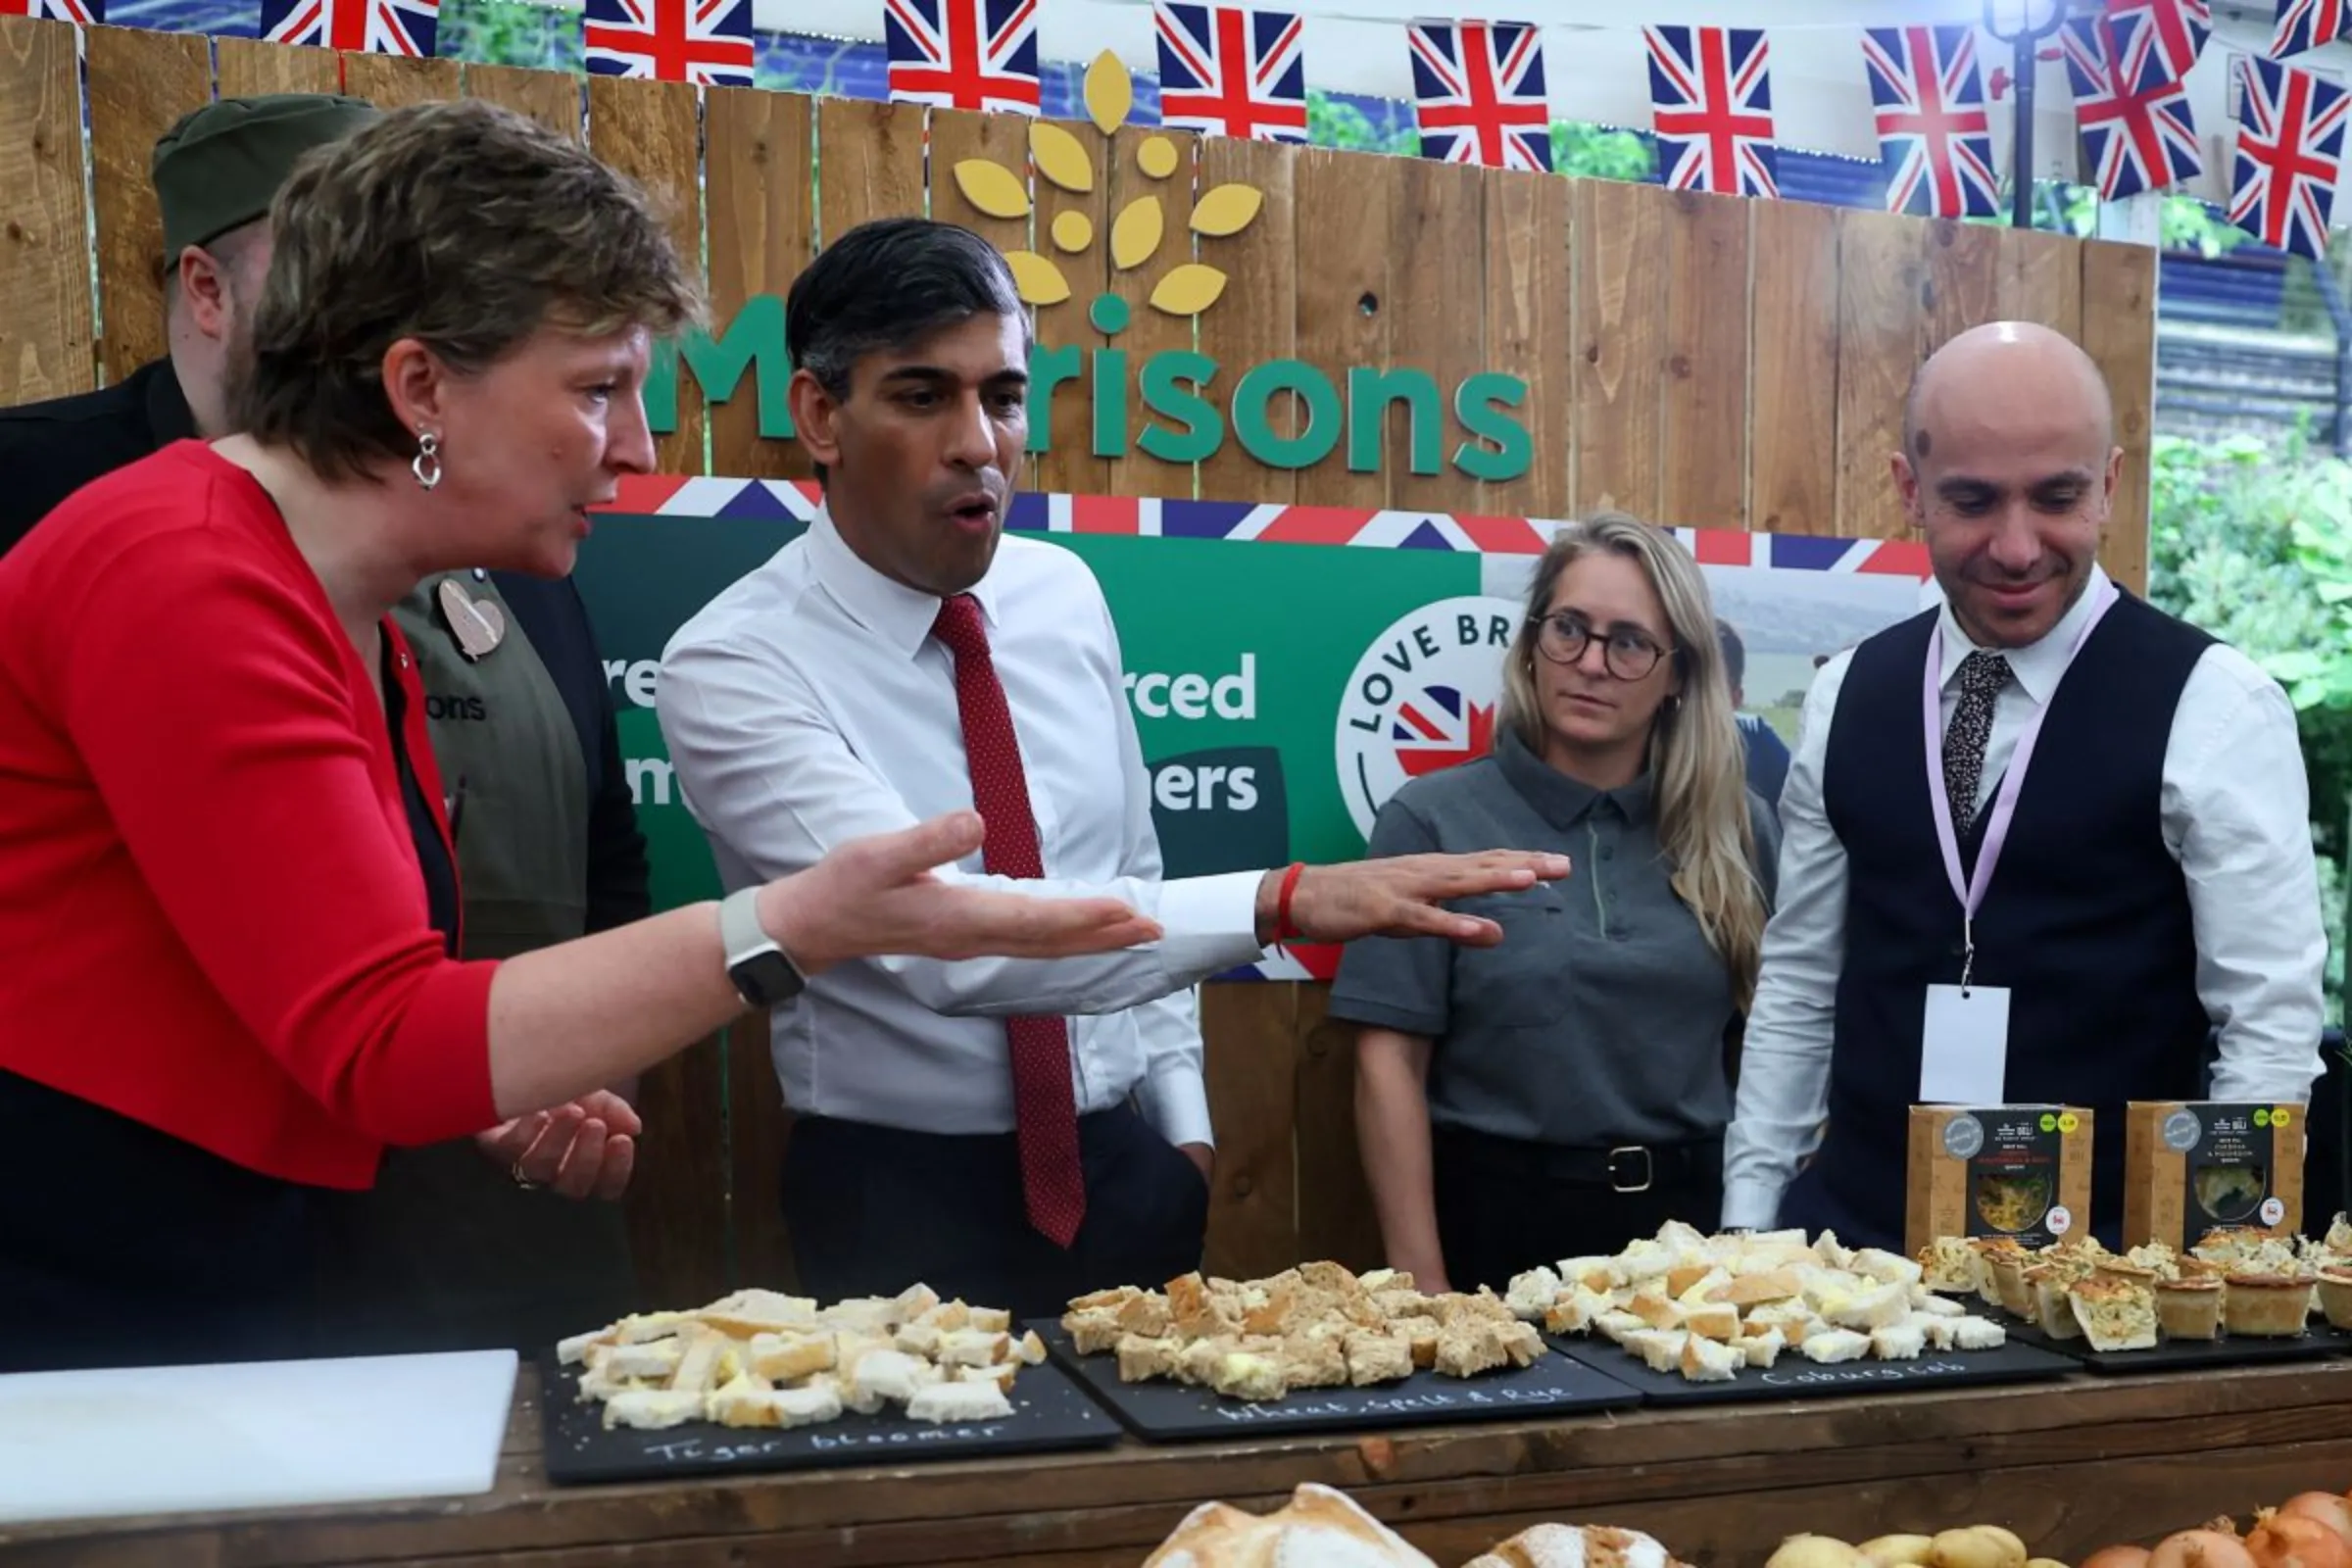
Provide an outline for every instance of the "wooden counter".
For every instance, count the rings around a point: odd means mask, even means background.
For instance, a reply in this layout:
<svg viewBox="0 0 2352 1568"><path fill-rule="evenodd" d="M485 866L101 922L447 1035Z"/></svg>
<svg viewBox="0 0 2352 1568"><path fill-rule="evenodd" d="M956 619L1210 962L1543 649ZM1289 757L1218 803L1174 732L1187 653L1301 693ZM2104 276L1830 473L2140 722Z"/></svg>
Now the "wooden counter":
<svg viewBox="0 0 2352 1568"><path fill-rule="evenodd" d="M2073 1563L2098 1547L2277 1503L2299 1490L2352 1488L2352 1360L2104 1380L2085 1375L2031 1386L1634 1413L1543 1424L1469 1425L1374 1436L1144 1447L1001 1461L581 1489L549 1487L541 1470L536 1380L524 1370L496 1490L475 1499L0 1531L0 1562L31 1568L283 1568L318 1564L427 1564L468 1568L710 1568L751 1563L831 1568L951 1563L1048 1568L1133 1568L1195 1503L1215 1497L1261 1509L1308 1479L1344 1487L1447 1568L1538 1520L1622 1524L1650 1531L1699 1568L1757 1568L1784 1535L1814 1529L1849 1539L1991 1521L2018 1531L2034 1551Z"/></svg>

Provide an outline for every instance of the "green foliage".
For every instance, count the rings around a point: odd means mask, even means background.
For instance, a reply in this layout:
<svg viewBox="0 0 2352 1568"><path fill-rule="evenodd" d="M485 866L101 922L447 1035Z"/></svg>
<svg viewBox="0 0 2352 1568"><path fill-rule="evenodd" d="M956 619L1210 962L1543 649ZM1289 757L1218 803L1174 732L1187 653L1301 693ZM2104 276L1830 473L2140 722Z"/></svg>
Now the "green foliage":
<svg viewBox="0 0 2352 1568"><path fill-rule="evenodd" d="M2249 242L2252 236L2227 220L2216 208L2196 197L2176 193L2165 196L2160 213L2161 243L2165 250L2193 252L2210 259ZM2072 185L2059 187L2055 204L2060 231L2088 238L2096 233L2099 203L2096 187Z"/></svg>
<svg viewBox="0 0 2352 1568"><path fill-rule="evenodd" d="M1554 169L1567 175L1645 182L1655 175L1654 144L1634 132L1592 124L1554 122L1549 128Z"/></svg>
<svg viewBox="0 0 2352 1568"><path fill-rule="evenodd" d="M1418 153L1417 136L1409 123L1384 132L1359 109L1321 90L1310 88L1307 95L1309 140L1313 145L1355 151L1377 152L1399 156L1412 156Z"/></svg>
<svg viewBox="0 0 2352 1568"><path fill-rule="evenodd" d="M438 17L435 54L471 63L576 71L582 67L576 15L527 0L443 0Z"/></svg>

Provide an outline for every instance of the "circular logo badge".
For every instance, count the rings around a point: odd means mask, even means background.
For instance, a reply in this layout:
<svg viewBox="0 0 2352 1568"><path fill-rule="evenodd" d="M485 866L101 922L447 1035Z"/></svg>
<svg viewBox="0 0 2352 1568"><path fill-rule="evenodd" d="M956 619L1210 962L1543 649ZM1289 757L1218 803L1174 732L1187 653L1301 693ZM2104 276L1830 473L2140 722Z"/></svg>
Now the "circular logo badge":
<svg viewBox="0 0 2352 1568"><path fill-rule="evenodd" d="M2072 1220L2071 1211L2063 1205L2054 1205L2044 1214L2043 1225L2053 1237L2062 1237L2071 1230Z"/></svg>
<svg viewBox="0 0 2352 1568"><path fill-rule="evenodd" d="M2184 1109L2176 1112L2166 1118L2161 1130L2162 1141L2167 1148L2176 1152L2186 1152L2194 1149L2202 1134L2201 1123L2193 1112Z"/></svg>
<svg viewBox="0 0 2352 1568"><path fill-rule="evenodd" d="M1968 1159L1978 1153L1985 1144L1984 1130L1978 1119L1971 1115L1962 1114L1947 1122L1942 1132L1942 1141L1945 1152L1953 1158Z"/></svg>
<svg viewBox="0 0 2352 1568"><path fill-rule="evenodd" d="M2044 1133L2051 1133L2059 1130L2059 1119L2055 1113L2043 1112L2038 1119L2038 1129Z"/></svg>
<svg viewBox="0 0 2352 1568"><path fill-rule="evenodd" d="M1341 700L1335 733L1337 772L1342 793L1357 830L1368 837L1380 808L1404 782L1486 755L1492 747L1500 705L1504 664L1524 608L1516 601L1489 596L1464 596L1438 601L1409 612L1381 633L1359 659Z"/></svg>
<svg viewBox="0 0 2352 1568"><path fill-rule="evenodd" d="M2070 1135L2080 1130L2081 1118L2077 1113L2070 1111L2058 1115L2058 1130L2063 1134Z"/></svg>
<svg viewBox="0 0 2352 1568"><path fill-rule="evenodd" d="M2277 1107L2270 1112L2270 1124L2275 1129L2282 1129L2290 1126L2290 1111L2285 1107Z"/></svg>
<svg viewBox="0 0 2352 1568"><path fill-rule="evenodd" d="M2275 1196L2265 1199L2259 1207L2258 1213L2263 1224L2267 1226L2278 1226L2282 1222L2285 1214L2285 1206L2280 1199Z"/></svg>
<svg viewBox="0 0 2352 1568"><path fill-rule="evenodd" d="M2257 1127L2268 1127L2272 1125L2273 1117L2272 1112L2266 1107L2257 1107L2252 1114L2253 1124Z"/></svg>

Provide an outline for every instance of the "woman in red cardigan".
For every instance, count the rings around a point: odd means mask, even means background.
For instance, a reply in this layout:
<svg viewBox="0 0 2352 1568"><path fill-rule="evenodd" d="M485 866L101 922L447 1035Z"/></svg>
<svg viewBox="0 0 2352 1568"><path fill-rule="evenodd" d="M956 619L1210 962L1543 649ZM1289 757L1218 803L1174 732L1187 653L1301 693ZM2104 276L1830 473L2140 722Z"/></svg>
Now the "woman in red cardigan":
<svg viewBox="0 0 2352 1568"><path fill-rule="evenodd" d="M474 565L567 573L594 508L655 458L639 395L653 335L674 331L700 309L694 287L643 194L571 145L512 115L469 101L393 114L303 167L276 205L276 259L259 310L237 438L175 444L76 493L0 565L0 1369L299 1354L306 1192L368 1185L384 1145L433 1143L559 1105L642 1070L797 983L768 942L805 975L844 958L884 954L1057 956L1153 938L1155 926L1114 901L1044 901L944 886L924 874L979 846L972 813L849 847L813 868L743 894L498 963L452 959L458 918L447 782L436 777L416 676L387 611L429 572ZM581 1116L628 1114L601 1095Z"/></svg>

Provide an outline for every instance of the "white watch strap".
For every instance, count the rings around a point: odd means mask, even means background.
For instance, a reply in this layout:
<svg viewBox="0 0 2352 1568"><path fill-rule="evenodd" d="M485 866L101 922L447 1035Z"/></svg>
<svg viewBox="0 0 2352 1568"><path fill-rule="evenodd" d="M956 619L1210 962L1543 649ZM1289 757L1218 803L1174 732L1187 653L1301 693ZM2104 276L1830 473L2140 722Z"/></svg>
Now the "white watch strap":
<svg viewBox="0 0 2352 1568"><path fill-rule="evenodd" d="M720 902L719 918L726 962L729 968L766 951L781 950L760 922L758 911L759 885L737 890Z"/></svg>

